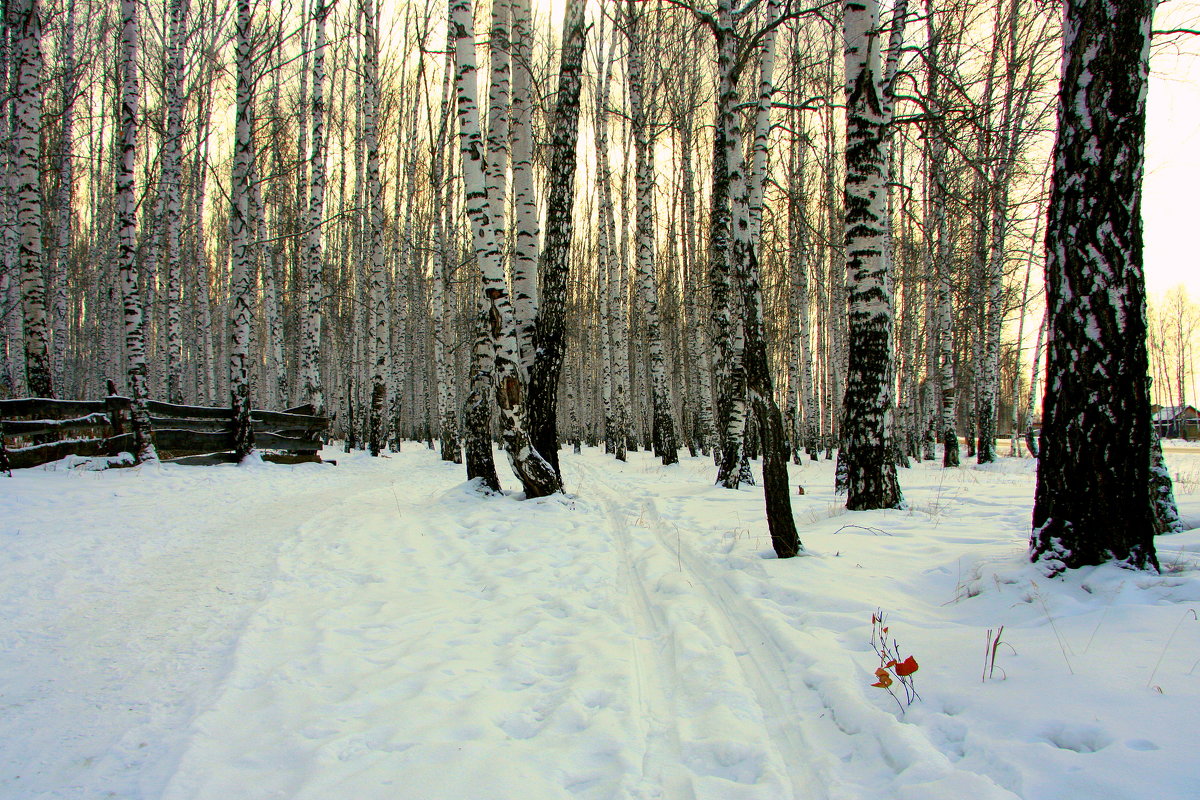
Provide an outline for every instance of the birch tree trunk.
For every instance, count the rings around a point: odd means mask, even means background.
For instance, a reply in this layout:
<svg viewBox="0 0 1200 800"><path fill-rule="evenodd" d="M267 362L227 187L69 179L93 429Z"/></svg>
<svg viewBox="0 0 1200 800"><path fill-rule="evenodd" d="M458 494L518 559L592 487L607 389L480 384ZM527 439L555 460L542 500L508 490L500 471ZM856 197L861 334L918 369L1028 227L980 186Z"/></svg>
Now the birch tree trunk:
<svg viewBox="0 0 1200 800"><path fill-rule="evenodd" d="M654 140L649 129L644 92L644 43L640 35L641 12L636 10L635 3L628 2L625 9L626 32L629 40L628 75L630 113L635 144L636 233L635 238L636 260L649 361L653 448L656 456L666 465L678 463L678 446L674 424L671 414L671 400L664 362L664 352L658 306L659 294L655 272L654 211Z"/></svg>
<svg viewBox="0 0 1200 800"><path fill-rule="evenodd" d="M1152 0L1106 3L1095 0L1067 0L1057 134L1046 235L1046 271L1049 341L1043 427L1032 523L1031 558L1054 572L1112 560L1140 569L1157 569L1150 488L1151 434L1141 220L1141 205Z"/></svg>
<svg viewBox="0 0 1200 800"><path fill-rule="evenodd" d="M161 159L161 184L165 197L165 238L167 269L167 318L166 322L167 400L172 403L183 403L183 348L181 314L182 283L181 224L181 196L182 172L181 153L184 70L182 49L186 31L188 0L172 0L170 7L170 26L164 83L167 100L167 121Z"/></svg>
<svg viewBox="0 0 1200 800"><path fill-rule="evenodd" d="M61 127L57 163L59 183L55 198L56 221L55 242L55 262L51 273L53 277L53 293L51 305L51 317L53 328L53 383L61 393L64 388L64 369L68 335L68 271L72 241L74 164L73 151L75 100L78 89L78 81L75 51L75 32L76 24L74 0L67 0L61 47L62 73L61 83L62 103Z"/></svg>
<svg viewBox="0 0 1200 800"><path fill-rule="evenodd" d="M119 163L116 179L119 267L124 309L124 334L131 402L131 420L135 438L136 456L140 462L157 461L157 455L150 434L150 423L146 405L148 397L148 376L143 328L143 310L139 291L137 267L136 204L134 176L137 136L137 119L140 91L137 73L137 53L139 45L139 29L137 13L137 0L122 0L121 71L122 78L120 123L122 132Z"/></svg>
<svg viewBox="0 0 1200 800"><path fill-rule="evenodd" d="M230 218L231 268L230 288L232 295L230 312L231 342L229 357L229 380L234 431L235 454L239 461L246 459L254 449L254 438L251 420L251 406L249 364L250 331L253 301L253 273L250 237L253 231L250 209L250 182L252 153L251 104L252 69L250 31L250 0L237 0L236 41L236 109Z"/></svg>
<svg viewBox="0 0 1200 800"><path fill-rule="evenodd" d="M361 0L364 23L363 63L364 67L364 121L369 219L371 362L372 360L369 450L373 456L378 456L387 443L387 418L385 414L387 389L387 369L390 340L383 238L384 217L379 158L378 126L379 106L379 65L378 20L373 0Z"/></svg>
<svg viewBox="0 0 1200 800"><path fill-rule="evenodd" d="M16 201L16 230L19 237L16 263L20 276L20 293L24 314L24 352L28 391L34 396L55 398L50 341L50 333L45 301L44 258L42 243L42 203L40 185L40 155L39 142L44 92L42 80L42 17L38 0L12 0L7 7L7 18L12 31L15 52L14 141L12 167Z"/></svg>
<svg viewBox="0 0 1200 800"><path fill-rule="evenodd" d="M325 404L320 372L322 325L323 265L323 223L326 181L325 146L325 74L326 22L330 9L325 0L314 0L312 15L314 26L314 40L312 56L312 87L311 108L312 138L309 168L309 191L305 240L305 307L302 315L300 369L303 402L312 405L318 414L325 414Z"/></svg>
<svg viewBox="0 0 1200 800"><path fill-rule="evenodd" d="M526 428L525 389L521 377L515 324L491 214L502 212L491 209L485 188L483 143L479 128L478 93L471 0L449 0L449 41L454 42L456 57L456 86L466 211L471 223L475 254L479 264L494 362L493 380L501 424L501 439L511 465L530 499L561 491L561 481L552 466L533 447Z"/></svg>
<svg viewBox="0 0 1200 800"><path fill-rule="evenodd" d="M534 342L535 359L531 365L528 402L530 433L533 445L553 467L561 483L562 477L558 459L558 386L566 351L566 307L573 220L579 104L586 29L584 0L566 0L556 104L552 125L545 244L539 264L539 300Z"/></svg>
<svg viewBox="0 0 1200 800"><path fill-rule="evenodd" d="M515 237L511 269L513 306L516 323L522 375L528 377L534 360L534 339L538 306L539 215L533 179L533 155L532 50L533 36L530 0L511 0L512 23L511 34L512 95L509 122L510 126ZM497 212L502 218L503 206Z"/></svg>
<svg viewBox="0 0 1200 800"><path fill-rule="evenodd" d="M605 330L605 356L606 384L610 386L611 422L606 434L614 456L619 461L627 460L627 433L629 426L627 370L622 372L622 354L628 353L628 343L622 319L623 300L620 273L623 263L616 252L618 245L615 221L611 163L609 149L609 126L607 106L610 94L610 73L615 41L609 48L601 68L594 119L597 148L597 164L596 177L600 206L598 210L600 259L602 279L599 291Z"/></svg>
<svg viewBox="0 0 1200 800"><path fill-rule="evenodd" d="M848 491L847 508L853 510L900 507L902 499L891 452L891 434L888 417L892 410L893 306L887 217L885 127L890 121L884 113L884 88L879 75L878 23L879 13L878 0L846 0L843 6L846 56L847 134L845 191L846 217L845 226L849 348L849 361L844 403L843 434Z"/></svg>
<svg viewBox="0 0 1200 800"><path fill-rule="evenodd" d="M433 222L433 273L430 284L430 299L433 328L432 342L437 386L439 424L441 432L441 459L461 463L461 452L458 442L452 384L454 379L452 364L448 354L452 328L447 319L445 298L450 281L451 237L444 224L446 217L440 210L446 205L445 194L448 189L445 170L451 121L453 60L448 52L445 67L441 96L441 117L433 150L430 154L434 217ZM495 467L491 456L490 431L490 406L485 393L472 399L483 406L471 419L483 425L478 437L486 447L475 456L487 462L478 469L478 475L470 474L468 478L495 476ZM499 487L485 481L493 490Z"/></svg>

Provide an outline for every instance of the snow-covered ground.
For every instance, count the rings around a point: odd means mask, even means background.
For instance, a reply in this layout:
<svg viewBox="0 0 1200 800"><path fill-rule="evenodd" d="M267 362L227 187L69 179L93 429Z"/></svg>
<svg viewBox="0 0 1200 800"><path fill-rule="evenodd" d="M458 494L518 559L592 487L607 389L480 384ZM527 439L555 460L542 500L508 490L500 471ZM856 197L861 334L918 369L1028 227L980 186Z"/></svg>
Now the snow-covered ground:
<svg viewBox="0 0 1200 800"><path fill-rule="evenodd" d="M570 496L533 501L478 497L456 468L416 444L386 459L333 453L340 466L158 467L91 472L66 468L23 471L0 481L0 798L549 800L555 798L960 800L1200 798L1194 747L1200 736L1200 530L1159 539L1161 576L1100 567L1049 580L1024 561L1033 478L1029 459L945 471L929 463L901 472L909 510L849 513L831 491L831 461L793 466L795 511L809 556L781 562L770 554L759 489L718 490L705 459L663 468L643 453L620 465L596 450L562 457ZM915 656L917 700L905 709L874 683L879 660L871 648L872 613L882 610L903 656ZM1185 523L1200 527L1200 454L1169 452ZM987 631L1002 627L994 673L984 676Z"/></svg>

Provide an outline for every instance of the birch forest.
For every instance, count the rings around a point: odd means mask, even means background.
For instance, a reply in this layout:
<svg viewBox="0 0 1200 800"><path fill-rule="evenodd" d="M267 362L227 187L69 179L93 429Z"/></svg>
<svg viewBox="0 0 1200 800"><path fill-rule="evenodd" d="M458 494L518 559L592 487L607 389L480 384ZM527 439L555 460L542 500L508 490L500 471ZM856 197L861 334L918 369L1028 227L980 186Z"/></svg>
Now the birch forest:
<svg viewBox="0 0 1200 800"><path fill-rule="evenodd" d="M374 453L424 443L496 489L492 442L498 442L529 498L560 491L559 447L603 446L619 460L637 448L672 463L682 449L712 456L715 480L731 488L751 479L746 460L762 456L774 549L789 556L800 547L788 507L787 460L835 458L850 508L897 507L902 501L895 471L915 460L988 461L1034 447L1044 341L1043 240L1061 50L1061 7L1029 0L620 0L6 0L0 66L5 85L0 123L1 397L102 398L109 382L134 399L230 407L239 415L239 453L254 449L248 409L311 406L334 417L334 438Z"/></svg>

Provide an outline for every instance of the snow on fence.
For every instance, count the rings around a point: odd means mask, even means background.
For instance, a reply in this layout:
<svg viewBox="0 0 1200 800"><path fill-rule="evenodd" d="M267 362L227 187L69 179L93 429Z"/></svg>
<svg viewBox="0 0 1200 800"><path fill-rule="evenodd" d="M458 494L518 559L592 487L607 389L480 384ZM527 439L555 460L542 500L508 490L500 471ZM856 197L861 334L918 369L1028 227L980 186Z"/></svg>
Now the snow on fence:
<svg viewBox="0 0 1200 800"><path fill-rule="evenodd" d="M111 456L135 450L131 423L131 399L112 394L103 400L85 401L32 398L0 400L0 469L33 467L72 455L88 457ZM226 461L233 448L233 423L230 408L179 405L155 401L147 402L153 440L161 459L182 459L204 456ZM303 406L283 411L253 410L251 416L257 447L263 450L264 460L293 462L320 461L318 452L330 426L330 418L316 415L313 406Z"/></svg>

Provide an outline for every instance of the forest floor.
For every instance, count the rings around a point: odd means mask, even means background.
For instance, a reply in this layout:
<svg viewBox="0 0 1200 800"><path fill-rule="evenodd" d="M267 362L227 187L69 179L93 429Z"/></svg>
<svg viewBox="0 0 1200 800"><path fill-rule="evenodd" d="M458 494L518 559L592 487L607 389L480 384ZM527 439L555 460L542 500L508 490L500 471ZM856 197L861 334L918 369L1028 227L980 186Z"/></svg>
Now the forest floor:
<svg viewBox="0 0 1200 800"><path fill-rule="evenodd" d="M793 465L794 509L807 556L781 562L769 551L760 489L719 490L705 458L663 468L642 452L621 465L595 450L563 455L568 495L538 500L479 496L456 467L415 443L385 459L328 451L340 465L156 466L98 472L67 461L0 479L0 798L523 800L635 798L665 800L1074 800L1179 800L1200 796L1194 744L1200 737L1200 454L1169 452L1188 532L1158 539L1162 575L1102 567L1051 580L1025 561L1034 476L1029 458L945 471L931 462L900 472L908 509L850 513L832 493L832 461ZM873 685L880 660L870 646L873 613L885 613L891 641L919 663L912 705ZM987 633L1005 626L992 668Z"/></svg>

